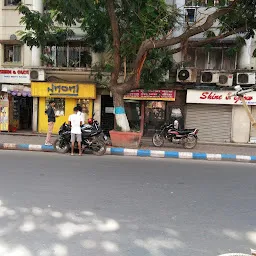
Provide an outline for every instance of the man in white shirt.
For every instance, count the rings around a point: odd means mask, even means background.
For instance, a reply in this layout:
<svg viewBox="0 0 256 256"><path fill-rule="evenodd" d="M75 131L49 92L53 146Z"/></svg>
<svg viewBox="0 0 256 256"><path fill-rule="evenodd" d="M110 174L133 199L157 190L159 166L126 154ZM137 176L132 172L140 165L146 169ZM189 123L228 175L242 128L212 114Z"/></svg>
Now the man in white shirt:
<svg viewBox="0 0 256 256"><path fill-rule="evenodd" d="M75 141L79 142L78 143L79 153L80 157L82 154L81 142L82 140L81 131L82 119L81 115L77 115L78 109L76 106L74 109L74 114L70 115L69 118L69 123L71 126L71 141L72 145L71 150L71 155L74 155L74 149Z"/></svg>

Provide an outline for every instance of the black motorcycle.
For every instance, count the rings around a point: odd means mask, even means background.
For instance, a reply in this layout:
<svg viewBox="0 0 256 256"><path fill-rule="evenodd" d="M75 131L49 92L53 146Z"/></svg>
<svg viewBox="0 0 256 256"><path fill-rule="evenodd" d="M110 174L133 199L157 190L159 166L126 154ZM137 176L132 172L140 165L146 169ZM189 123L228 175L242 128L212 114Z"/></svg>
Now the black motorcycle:
<svg viewBox="0 0 256 256"><path fill-rule="evenodd" d="M101 140L100 136L102 133L102 129L97 129L93 126L89 124L90 125L85 125L81 126L82 136L82 150L88 149L91 150L94 155L101 156L105 154L106 150L106 145L102 139ZM54 146L55 150L60 153L66 153L70 151L71 147L71 127L69 124L63 123L59 130L59 135L57 140L55 141ZM77 143L75 143L75 147L77 150L78 146Z"/></svg>
<svg viewBox="0 0 256 256"><path fill-rule="evenodd" d="M194 148L197 144L198 139L197 135L199 131L198 129L187 129L181 130L175 129L173 124L165 124L160 127L160 129L156 130L154 135L153 136L152 141L154 146L158 147L162 147L164 144L165 139L166 139L170 142L176 144L182 144L186 149L190 149Z"/></svg>

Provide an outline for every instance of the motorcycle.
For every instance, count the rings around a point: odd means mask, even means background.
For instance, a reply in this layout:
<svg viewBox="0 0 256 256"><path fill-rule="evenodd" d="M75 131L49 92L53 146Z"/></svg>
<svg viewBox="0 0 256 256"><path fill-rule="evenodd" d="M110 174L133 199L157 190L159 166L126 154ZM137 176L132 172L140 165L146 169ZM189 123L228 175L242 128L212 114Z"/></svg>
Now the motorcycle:
<svg viewBox="0 0 256 256"><path fill-rule="evenodd" d="M198 129L189 129L179 130L175 128L173 124L165 124L160 127L160 129L156 130L154 135L153 136L152 141L154 146L158 147L162 147L164 144L164 140L166 139L170 142L176 144L182 144L186 149L190 149L194 148L197 144L198 139L197 135L199 131Z"/></svg>
<svg viewBox="0 0 256 256"><path fill-rule="evenodd" d="M88 149L91 150L94 155L101 156L105 154L106 150L106 145L104 141L100 138L101 133L102 135L102 131L101 129L97 129L92 125L88 124L90 125L82 125L81 129L82 133L82 150ZM58 138L54 143L54 147L57 152L62 153L66 153L70 151L71 147L71 127L69 124L63 123L59 130L59 134ZM75 148L77 149L78 147L77 143L75 143Z"/></svg>
<svg viewBox="0 0 256 256"><path fill-rule="evenodd" d="M93 113L93 117L88 119L88 124L83 125L84 129L85 127L90 128L90 127L94 128L94 129L99 131L99 138L103 140L104 141L106 145L110 145L111 144L110 141L109 137L106 135L100 126L99 122L95 119L94 118L95 113L94 115Z"/></svg>

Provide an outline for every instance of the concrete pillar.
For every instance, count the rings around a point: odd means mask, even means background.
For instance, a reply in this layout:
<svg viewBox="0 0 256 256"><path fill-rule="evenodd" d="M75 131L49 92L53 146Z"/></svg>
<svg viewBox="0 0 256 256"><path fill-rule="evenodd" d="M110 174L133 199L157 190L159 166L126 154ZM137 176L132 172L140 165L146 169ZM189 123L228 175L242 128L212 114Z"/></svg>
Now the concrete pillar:
<svg viewBox="0 0 256 256"><path fill-rule="evenodd" d="M33 98L33 108L32 123L32 130L33 132L37 132L38 130L38 104L39 98L35 98L37 97Z"/></svg>
<svg viewBox="0 0 256 256"><path fill-rule="evenodd" d="M92 67L96 65L99 65L101 63L102 59L102 54L101 53L97 53L93 52L91 53L92 55L92 61L91 65Z"/></svg>
<svg viewBox="0 0 256 256"><path fill-rule="evenodd" d="M31 66L34 67L40 67L41 65L41 55L42 51L41 47L37 48L38 47L34 47L32 48L31 61ZM38 106L39 98L33 98L33 107L32 124L32 128L33 132L37 132L38 130ZM33 0L33 10L38 12L43 13L43 0Z"/></svg>
<svg viewBox="0 0 256 256"><path fill-rule="evenodd" d="M241 69L251 69L252 50L252 38L246 40L246 45L241 48L243 49L241 49L238 61L238 68Z"/></svg>
<svg viewBox="0 0 256 256"><path fill-rule="evenodd" d="M101 122L101 95L97 95L97 97L94 102L94 111L95 115L94 117L100 124Z"/></svg>
<svg viewBox="0 0 256 256"><path fill-rule="evenodd" d="M41 55L42 51L41 47L37 48L38 47L33 47L32 50L32 55L31 64L33 67L37 67L41 66ZM35 11L39 11L37 12L43 13L43 0L33 0L33 10Z"/></svg>
<svg viewBox="0 0 256 256"><path fill-rule="evenodd" d="M234 105L232 109L232 142L239 143L248 143L250 138L250 132L251 124L248 116L243 106L238 106Z"/></svg>
<svg viewBox="0 0 256 256"><path fill-rule="evenodd" d="M181 35L183 33L184 29L184 13L185 0L174 0L176 1L170 0L169 3L172 4L176 4L176 6L181 12L181 16L179 20L180 24L182 24L182 25L177 27L173 32L173 33L172 37L176 37ZM182 52L178 52L178 53L173 54L173 58L176 63L181 63L183 61ZM174 46L171 48L175 48L180 47L180 44L178 44ZM168 1L167 2L168 4Z"/></svg>

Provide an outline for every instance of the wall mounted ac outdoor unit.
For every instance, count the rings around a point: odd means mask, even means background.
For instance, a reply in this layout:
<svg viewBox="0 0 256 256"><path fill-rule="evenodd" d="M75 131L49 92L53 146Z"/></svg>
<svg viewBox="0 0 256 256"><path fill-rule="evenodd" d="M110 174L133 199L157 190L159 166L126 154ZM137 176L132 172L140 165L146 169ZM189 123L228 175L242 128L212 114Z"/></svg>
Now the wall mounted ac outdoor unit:
<svg viewBox="0 0 256 256"><path fill-rule="evenodd" d="M236 83L239 85L254 85L256 81L255 77L255 73L253 72L249 73L237 73L237 79Z"/></svg>
<svg viewBox="0 0 256 256"><path fill-rule="evenodd" d="M197 78L197 69L189 69L183 68L185 69L178 69L177 72L177 76L176 80L177 82L186 83L192 83L196 82Z"/></svg>
<svg viewBox="0 0 256 256"><path fill-rule="evenodd" d="M219 80L216 84L216 85L221 86L232 86L233 84L233 74L223 73L219 73Z"/></svg>
<svg viewBox="0 0 256 256"><path fill-rule="evenodd" d="M216 84L219 80L219 72L217 71L202 71L201 74L201 83L212 83Z"/></svg>
<svg viewBox="0 0 256 256"><path fill-rule="evenodd" d="M43 70L31 70L30 73L30 77L31 81L45 81L45 71Z"/></svg>

